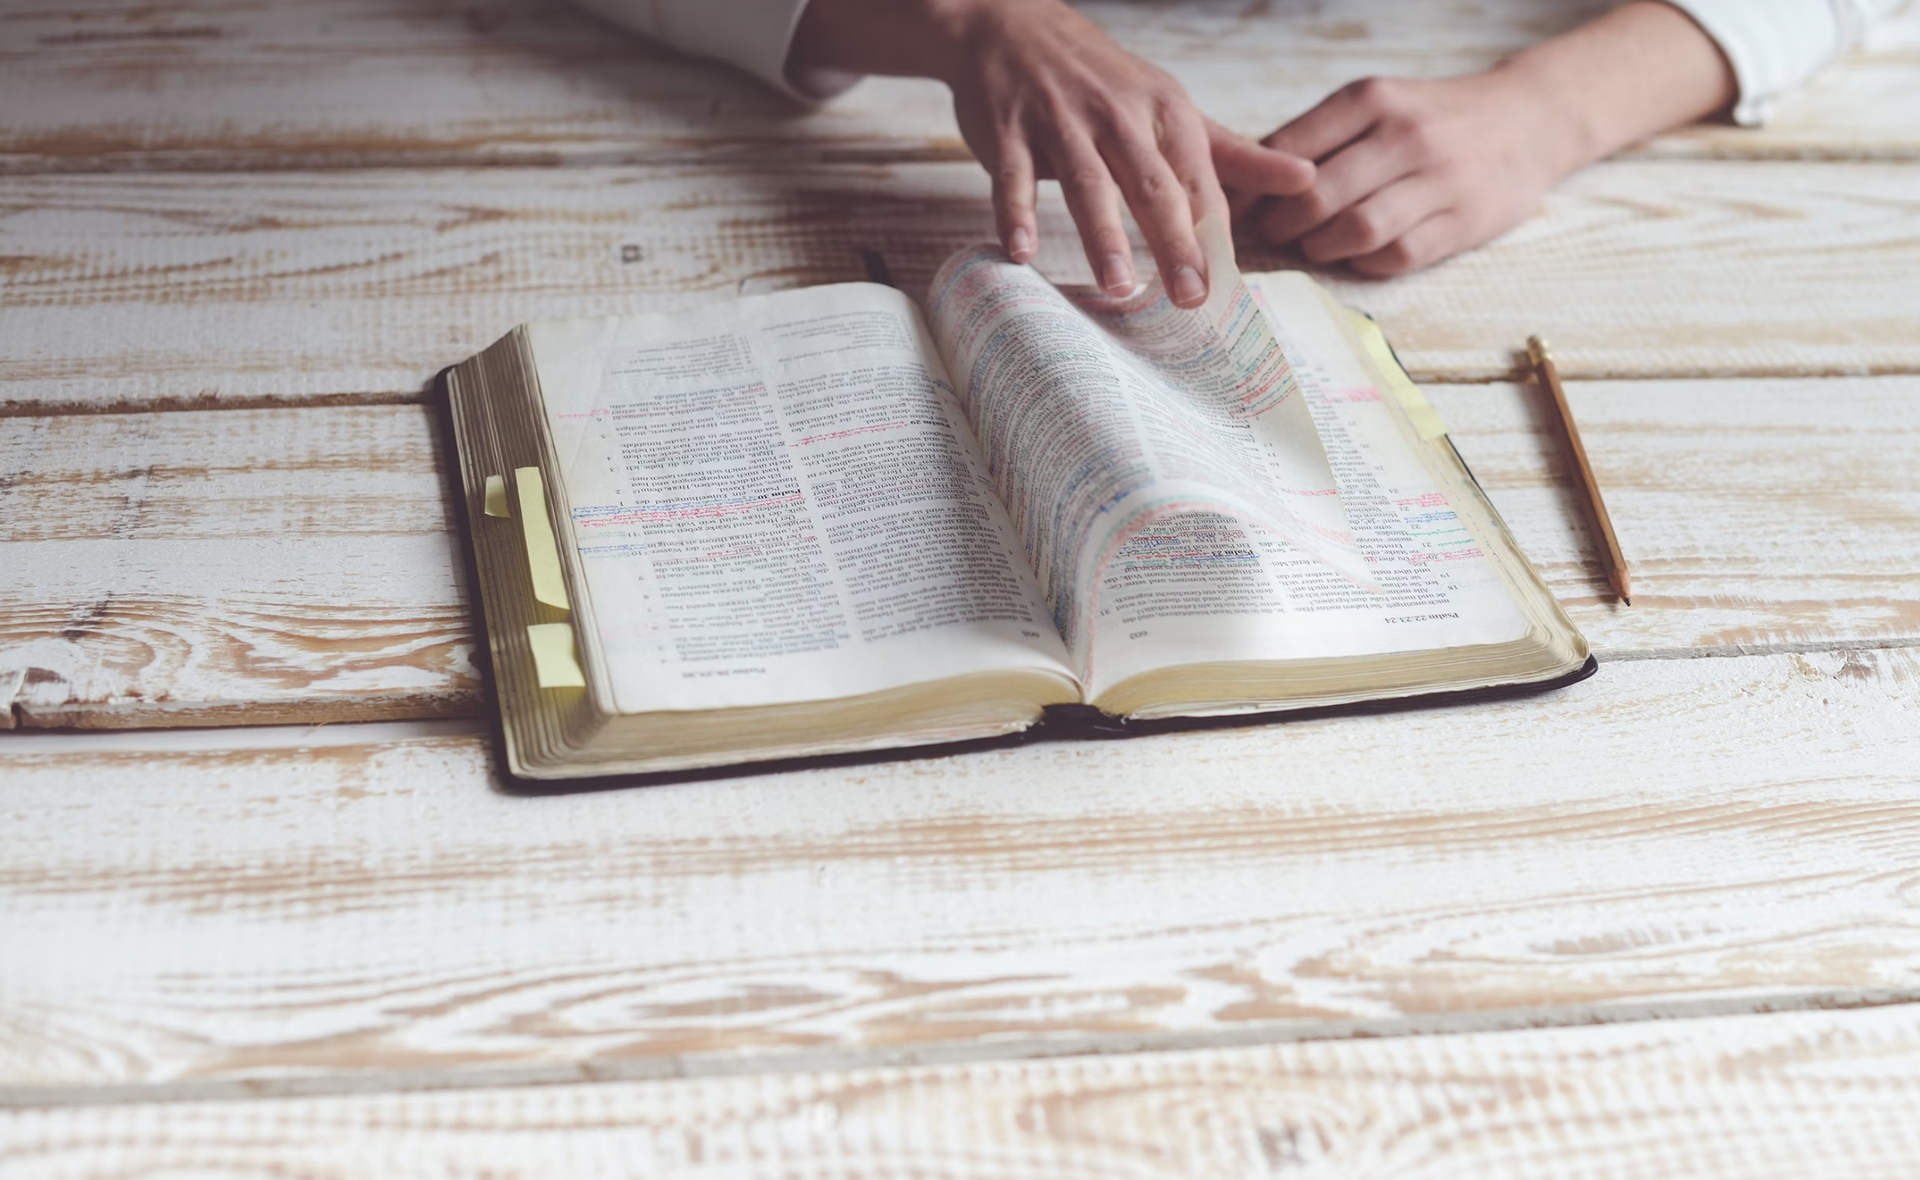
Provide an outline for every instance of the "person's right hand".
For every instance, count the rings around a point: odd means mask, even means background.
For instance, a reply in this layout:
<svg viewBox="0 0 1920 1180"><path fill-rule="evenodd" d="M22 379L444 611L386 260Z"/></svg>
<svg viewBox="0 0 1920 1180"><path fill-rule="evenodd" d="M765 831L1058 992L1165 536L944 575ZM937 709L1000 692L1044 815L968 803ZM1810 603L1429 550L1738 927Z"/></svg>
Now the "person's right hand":
<svg viewBox="0 0 1920 1180"><path fill-rule="evenodd" d="M1221 184L1273 194L1302 192L1315 175L1307 161L1233 135L1200 115L1179 83L1165 72L1123 51L1086 17L1053 0L985 4L964 33L963 50L948 77L962 134L993 178L993 200L1002 241L1015 262L1031 258L1037 238L1035 178L1057 178L1099 285L1109 293L1124 293L1135 284L1132 253L1120 213L1121 199L1133 213L1175 305L1191 308L1204 300L1208 289L1204 258L1192 227L1209 211L1228 216Z"/></svg>
<svg viewBox="0 0 1920 1180"><path fill-rule="evenodd" d="M1125 293L1136 283L1131 248L1121 217L1121 201L1132 211L1176 306L1197 307L1208 294L1206 267L1193 225L1208 212L1228 216L1221 182L1238 191L1278 197L1303 192L1314 182L1314 167L1304 159L1229 132L1199 114L1176 79L1119 48L1097 26L1059 0L812 0L794 40L793 59L815 68L939 77L950 85L962 134L993 179L993 201L1001 242L1014 261L1029 261L1037 249L1036 180L1058 178L1097 281L1108 293Z"/></svg>

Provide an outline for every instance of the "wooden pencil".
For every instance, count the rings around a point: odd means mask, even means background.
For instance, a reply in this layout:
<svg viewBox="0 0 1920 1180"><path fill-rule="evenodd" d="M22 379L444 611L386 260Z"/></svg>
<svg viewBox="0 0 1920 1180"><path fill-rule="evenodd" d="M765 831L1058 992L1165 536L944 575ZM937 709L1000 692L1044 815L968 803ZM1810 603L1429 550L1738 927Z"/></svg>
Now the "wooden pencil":
<svg viewBox="0 0 1920 1180"><path fill-rule="evenodd" d="M1528 339L1528 354L1543 384L1549 392L1567 441L1578 474L1577 485L1593 522L1604 571L1608 581L1623 603L1630 606L1630 575L1602 495L1586 452L1547 342L1538 335Z"/></svg>

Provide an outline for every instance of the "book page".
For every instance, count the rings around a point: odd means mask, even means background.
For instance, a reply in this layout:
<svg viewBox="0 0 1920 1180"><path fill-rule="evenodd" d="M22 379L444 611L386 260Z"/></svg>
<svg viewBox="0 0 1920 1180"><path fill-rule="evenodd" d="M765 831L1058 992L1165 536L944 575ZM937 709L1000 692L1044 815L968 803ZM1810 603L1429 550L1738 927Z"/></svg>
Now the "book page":
<svg viewBox="0 0 1920 1180"><path fill-rule="evenodd" d="M1156 282L1124 300L1059 290L1028 267L1013 265L993 246L964 251L941 267L928 297L928 319L961 394L994 481L1011 515L1061 633L1082 666L1091 657L1091 593L1111 559L1159 521L1192 512L1224 513L1252 521L1314 559L1336 581L1365 583L1366 569L1343 513L1331 471L1289 363L1232 264L1230 246L1218 224L1204 223L1214 284L1205 306L1192 310L1175 309Z"/></svg>
<svg viewBox="0 0 1920 1180"><path fill-rule="evenodd" d="M905 297L885 287L856 284L753 297L699 312L532 324L529 330L589 600L581 617L597 635L616 707L621 713L717 708L836 698L987 670L1046 668L1070 682L1065 653L918 313Z"/></svg>
<svg viewBox="0 0 1920 1180"><path fill-rule="evenodd" d="M1260 523L1217 512L1183 512L1132 538L1107 568L1095 594L1097 646L1088 698L1127 677L1163 666L1214 661L1320 659L1510 642L1526 634L1529 622L1417 453L1417 447L1341 325L1342 311L1302 274L1273 274L1253 279L1319 429L1350 524L1379 591L1356 586Z"/></svg>

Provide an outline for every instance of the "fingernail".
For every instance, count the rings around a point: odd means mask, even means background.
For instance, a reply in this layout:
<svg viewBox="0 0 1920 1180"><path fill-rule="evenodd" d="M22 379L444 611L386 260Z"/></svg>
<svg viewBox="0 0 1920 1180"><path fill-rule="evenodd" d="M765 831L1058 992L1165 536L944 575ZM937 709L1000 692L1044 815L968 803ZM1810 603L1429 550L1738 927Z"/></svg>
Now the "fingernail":
<svg viewBox="0 0 1920 1180"><path fill-rule="evenodd" d="M1173 301L1179 305L1190 305L1202 301L1206 295L1206 285L1197 271L1191 266L1180 266L1175 269L1171 277L1169 288Z"/></svg>
<svg viewBox="0 0 1920 1180"><path fill-rule="evenodd" d="M1124 293L1132 288L1134 280L1133 271L1130 258L1116 253L1108 255L1102 262L1100 268L1100 281L1103 290L1111 294Z"/></svg>
<svg viewBox="0 0 1920 1180"><path fill-rule="evenodd" d="M1032 236L1026 228L1023 226L1014 228L1009 236L1008 243L1010 257L1017 262L1023 262L1031 255L1033 247L1032 242Z"/></svg>

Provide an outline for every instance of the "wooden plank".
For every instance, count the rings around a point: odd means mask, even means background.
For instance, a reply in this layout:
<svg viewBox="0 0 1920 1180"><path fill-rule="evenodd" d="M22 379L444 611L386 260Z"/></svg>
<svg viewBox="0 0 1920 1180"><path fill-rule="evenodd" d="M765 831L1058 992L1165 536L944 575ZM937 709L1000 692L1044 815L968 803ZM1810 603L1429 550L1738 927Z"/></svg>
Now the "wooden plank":
<svg viewBox="0 0 1920 1180"><path fill-rule="evenodd" d="M0 703L11 685L12 720L22 725L107 727L471 715L481 701L435 423L425 407L381 406L0 419L0 483L9 561L0 565ZM1519 386L1436 386L1432 393L1464 455L1527 552L1603 657L1920 641L1920 494L1909 474L1920 467L1919 377L1820 381L1577 383L1570 390L1632 561L1639 592L1631 609L1616 604L1599 575L1580 508L1570 497L1561 449L1536 392Z"/></svg>
<svg viewBox="0 0 1920 1180"><path fill-rule="evenodd" d="M1259 1048L799 1075L320 1098L0 1112L0 1149L15 1180L169 1174L541 1177L554 1174L660 1178L726 1175L920 1178L1178 1176L1196 1180L1276 1175L1577 1178L1656 1175L1670 1180L1910 1177L1919 1168L1920 1014L1908 1006L1868 1011L1658 1022L1615 1027L1283 1045Z"/></svg>
<svg viewBox="0 0 1920 1180"><path fill-rule="evenodd" d="M1433 386L1427 391L1450 429L1450 436L1533 562L1604 659L1712 649L1773 650L1850 641L1920 642L1920 481L1920 377L1872 379L1594 382L1569 385L1569 397L1633 574L1633 605L1619 604L1604 579L1585 512L1573 493L1572 469L1545 394L1536 385Z"/></svg>
<svg viewBox="0 0 1920 1180"><path fill-rule="evenodd" d="M91 0L0 13L0 107L10 114L0 133L0 170L209 169L527 163L689 163L721 153L784 160L965 158L945 89L931 82L872 79L819 111L804 113L745 77L671 56L563 5L536 0L492 0L482 5L396 5L382 0L258 3L210 0L155 6L140 0ZM1608 7L1600 1L1508 0L1441 8L1408 0L1344 0L1339 6L1246 4L1241 0L1144 4L1107 0L1081 6L1124 46L1170 69L1209 114L1250 134L1265 133L1352 79L1374 74L1434 76L1474 71ZM1815 156L1914 158L1920 154L1920 99L1910 81L1920 54L1920 15L1907 14L1880 31L1873 52L1841 66L1787 102L1768 129L1707 128L1659 140L1651 150L1685 156L1796 158Z"/></svg>
<svg viewBox="0 0 1920 1180"><path fill-rule="evenodd" d="M0 361L0 401L8 413L419 398L433 375L528 319L685 306L772 287L865 279L864 249L882 254L903 288L917 293L951 251L992 233L984 176L971 164L771 171L716 168L271 175L237 186L218 176L91 176L0 180L0 333L11 345ZM1568 184L1538 217L1497 243L1415 276L1380 284L1328 276L1338 293L1379 317L1416 378L1452 381L1493 380L1512 373L1527 334L1548 333L1569 377L1857 373L1920 370L1920 242L1910 230L1920 206L1920 166L1647 163L1602 165ZM1059 200L1045 201L1042 266L1064 282L1086 278L1085 263ZM1249 269L1288 266L1286 256L1246 250Z"/></svg>
<svg viewBox="0 0 1920 1180"><path fill-rule="evenodd" d="M466 600L436 434L423 407L373 407L0 420L0 670L0 702L14 706L5 720L43 726L193 725L238 720L259 724L471 713L480 699Z"/></svg>
<svg viewBox="0 0 1920 1180"><path fill-rule="evenodd" d="M1622 662L1568 691L1501 703L1097 742L1063 743L564 796L514 797L498 788L481 739L456 737L283 748L182 749L147 736L0 735L9 852L0 865L1 1016L0 1093L17 1104L118 1096L280 1094L301 1090L803 1069L1409 1031L1463 1031L1687 1012L1761 1011L1920 995L1913 864L1920 845L1920 650Z"/></svg>

